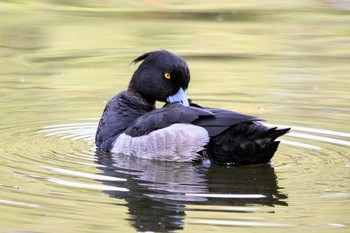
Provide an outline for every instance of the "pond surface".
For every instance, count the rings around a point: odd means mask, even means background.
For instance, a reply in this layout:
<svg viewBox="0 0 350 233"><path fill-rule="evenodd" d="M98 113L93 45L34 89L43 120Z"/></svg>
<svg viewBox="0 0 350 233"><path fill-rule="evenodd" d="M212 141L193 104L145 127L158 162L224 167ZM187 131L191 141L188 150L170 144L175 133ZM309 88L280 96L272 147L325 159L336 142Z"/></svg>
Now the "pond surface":
<svg viewBox="0 0 350 233"><path fill-rule="evenodd" d="M4 1L0 2L0 118L0 232L128 232L142 231L229 232L350 232L350 26L350 4L346 1L262 1L252 0L235 3L231 1L177 1L167 0L119 1ZM149 161L117 155L96 153L94 143L94 133L105 104L113 95L126 88L130 78L137 66L129 63L142 53L157 49L166 49L182 56L187 60L191 71L191 81L188 94L195 102L205 106L225 108L268 119L268 125L293 126L293 131L282 138L282 143L271 164L237 167Z"/></svg>

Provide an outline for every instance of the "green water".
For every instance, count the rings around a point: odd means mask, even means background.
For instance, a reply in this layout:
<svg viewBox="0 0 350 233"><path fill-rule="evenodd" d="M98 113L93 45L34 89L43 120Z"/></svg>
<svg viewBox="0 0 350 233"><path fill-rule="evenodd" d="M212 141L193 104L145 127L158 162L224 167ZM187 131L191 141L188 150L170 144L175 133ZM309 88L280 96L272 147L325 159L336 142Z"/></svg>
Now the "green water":
<svg viewBox="0 0 350 233"><path fill-rule="evenodd" d="M159 0L124 1L0 1L0 232L120 232L150 231L223 232L348 232L350 228L350 116L350 3L346 1L224 1L183 1ZM142 53L158 49L166 49L185 58L191 70L191 80L188 96L201 105L229 109L266 118L269 125L291 125L294 129L284 139L270 165L235 167L213 166L154 162L95 153L94 136L96 125L106 103L113 95L125 89L136 66L129 63Z"/></svg>

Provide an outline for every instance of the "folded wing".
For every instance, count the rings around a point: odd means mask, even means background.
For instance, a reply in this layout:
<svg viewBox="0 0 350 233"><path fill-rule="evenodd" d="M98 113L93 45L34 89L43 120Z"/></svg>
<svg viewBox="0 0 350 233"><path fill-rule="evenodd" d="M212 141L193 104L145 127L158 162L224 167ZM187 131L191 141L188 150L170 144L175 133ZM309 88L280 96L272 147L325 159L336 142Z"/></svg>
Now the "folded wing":
<svg viewBox="0 0 350 233"><path fill-rule="evenodd" d="M126 129L125 134L135 137L149 134L155 130L164 128L176 123L191 123L195 125L200 126L206 129L210 137L217 135L229 128L230 126L244 122L261 121L262 119L255 117L221 109L202 108L194 107L187 107L177 103L173 103L152 111L139 118Z"/></svg>

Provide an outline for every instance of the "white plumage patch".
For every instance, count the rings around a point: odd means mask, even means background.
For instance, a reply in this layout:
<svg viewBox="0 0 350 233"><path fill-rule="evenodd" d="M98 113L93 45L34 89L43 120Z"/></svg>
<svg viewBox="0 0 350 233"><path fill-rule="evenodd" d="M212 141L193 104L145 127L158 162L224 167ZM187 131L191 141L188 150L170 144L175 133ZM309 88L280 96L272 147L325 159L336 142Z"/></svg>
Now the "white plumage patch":
<svg viewBox="0 0 350 233"><path fill-rule="evenodd" d="M177 123L165 128L154 131L146 135L138 137L132 137L123 133L115 140L111 152L124 154L131 156L135 156L140 158L167 161L189 162L198 158L198 152L204 149L204 146L208 143L209 139L207 131L201 127L189 124Z"/></svg>

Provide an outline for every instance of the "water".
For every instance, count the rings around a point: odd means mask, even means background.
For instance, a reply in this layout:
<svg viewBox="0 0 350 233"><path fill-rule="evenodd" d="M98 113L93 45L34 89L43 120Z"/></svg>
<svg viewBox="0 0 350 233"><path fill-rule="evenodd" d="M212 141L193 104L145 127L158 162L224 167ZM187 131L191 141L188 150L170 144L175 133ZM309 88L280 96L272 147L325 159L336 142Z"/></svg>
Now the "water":
<svg viewBox="0 0 350 233"><path fill-rule="evenodd" d="M0 232L124 232L146 231L227 232L348 232L350 228L350 156L349 152L350 28L349 2L343 1L312 1L264 2L251 0L234 3L227 1L117 1L15 1L1 1L0 6L0 118ZM106 102L116 93L125 89L136 66L128 64L141 53L161 48L167 49L184 57L189 62L192 78L188 94L194 101L206 106L216 106L266 118L269 125L288 125L293 127L292 132L285 137L271 164L239 167L211 166L204 164L186 164L148 161L120 156L96 153L93 139L97 123Z"/></svg>

